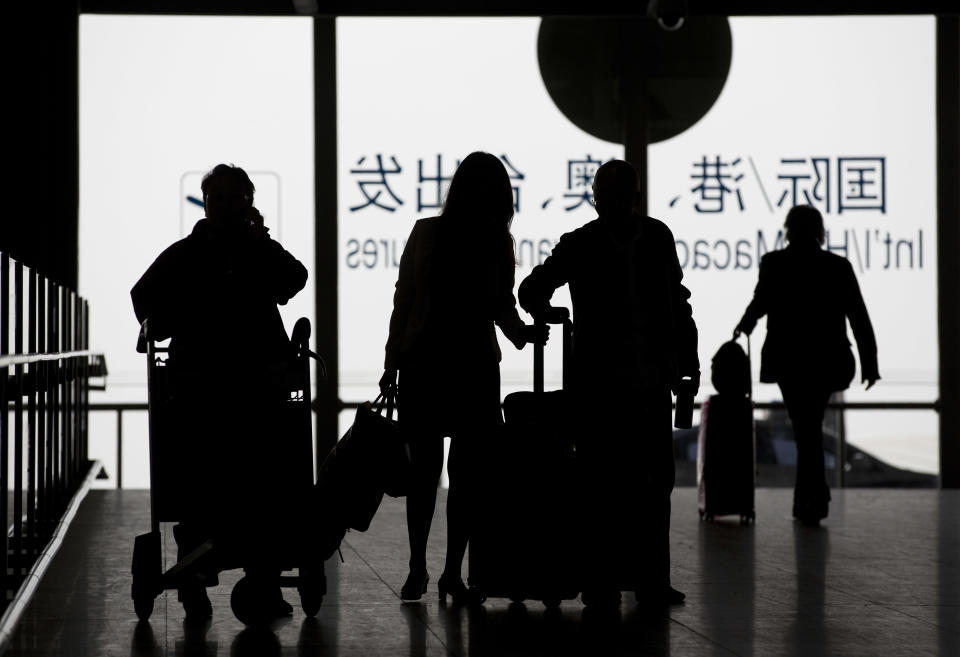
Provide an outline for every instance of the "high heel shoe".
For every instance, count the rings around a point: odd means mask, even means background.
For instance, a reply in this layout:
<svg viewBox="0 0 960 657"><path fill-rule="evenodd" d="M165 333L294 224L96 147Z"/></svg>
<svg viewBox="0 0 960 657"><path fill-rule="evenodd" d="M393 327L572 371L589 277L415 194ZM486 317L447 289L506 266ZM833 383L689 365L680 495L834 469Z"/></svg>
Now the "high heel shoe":
<svg viewBox="0 0 960 657"><path fill-rule="evenodd" d="M447 596L449 594L455 606L463 606L482 602L481 598L476 591L465 586L461 578L448 575L447 573L442 573L437 585L438 589L440 603L445 605Z"/></svg>
<svg viewBox="0 0 960 657"><path fill-rule="evenodd" d="M422 595L426 593L429 577L428 573L424 572L422 574L411 571L401 589L400 596L402 601L409 602L420 600Z"/></svg>

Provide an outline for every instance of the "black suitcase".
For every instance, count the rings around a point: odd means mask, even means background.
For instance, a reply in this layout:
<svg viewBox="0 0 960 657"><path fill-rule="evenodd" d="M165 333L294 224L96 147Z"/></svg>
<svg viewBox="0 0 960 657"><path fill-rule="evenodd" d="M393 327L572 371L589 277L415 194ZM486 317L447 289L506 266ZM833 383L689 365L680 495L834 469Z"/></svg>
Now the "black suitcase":
<svg viewBox="0 0 960 657"><path fill-rule="evenodd" d="M490 461L483 465L490 479L482 516L476 520L469 544L469 584L483 597L507 598L517 602L539 599L549 608L557 607L563 599L575 599L579 593L579 573L581 533L574 443L568 415L569 407L564 390L544 392L543 346L534 346L534 391L512 393L504 399L505 428L499 442L489 450ZM567 309L554 309L560 312L549 322L560 324L563 332L564 388L567 384L569 356L572 348L572 327Z"/></svg>
<svg viewBox="0 0 960 657"><path fill-rule="evenodd" d="M718 391L703 404L698 436L697 478L698 484L698 506L701 519L712 521L716 516L739 515L743 525L755 521L756 451L748 336L746 355L736 342L729 342L722 346L713 360L713 382Z"/></svg>

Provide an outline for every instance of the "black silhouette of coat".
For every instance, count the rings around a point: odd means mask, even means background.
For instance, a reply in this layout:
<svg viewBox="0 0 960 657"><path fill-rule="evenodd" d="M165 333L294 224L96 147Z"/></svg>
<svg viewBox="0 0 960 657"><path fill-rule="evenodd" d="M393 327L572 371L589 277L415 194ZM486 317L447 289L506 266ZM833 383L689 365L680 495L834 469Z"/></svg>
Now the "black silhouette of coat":
<svg viewBox="0 0 960 657"><path fill-rule="evenodd" d="M568 282L574 311L574 386L585 391L598 383L639 388L674 386L681 376L699 376L696 327L689 302L690 292L682 284L682 271L676 253L674 237L669 228L659 220L635 214L621 221L596 219L561 237L550 256L521 283L518 294L521 306L535 316L547 306L553 291Z"/></svg>
<svg viewBox="0 0 960 657"><path fill-rule="evenodd" d="M519 349L525 344L523 334L524 324L517 311L513 289L515 278L514 266L502 256L510 243L493 246L477 243L478 235L471 233L469 222L446 217L434 217L417 220L402 254L385 352L385 369L400 369L404 362L415 361L417 367L461 371L470 363L496 364L502 360L494 326L499 326L509 340Z"/></svg>
<svg viewBox="0 0 960 657"><path fill-rule="evenodd" d="M288 357L288 340L277 305L283 304L304 287L307 277L307 268L262 230L242 232L231 237L217 232L209 220L201 219L189 236L176 242L163 251L133 287L131 294L138 322L149 318L152 336L156 339L171 337L171 355L176 357L181 365L195 371L207 371L223 380L224 370L240 369L261 374L274 370Z"/></svg>
<svg viewBox="0 0 960 657"><path fill-rule="evenodd" d="M308 270L260 227L229 232L218 231L206 218L198 221L190 235L165 249L132 288L131 295L138 320L148 319L152 339L171 338L169 374L177 407L170 435L164 438L179 444L183 456L165 476L176 478L185 516L179 519L197 522L208 534L210 525L239 527L249 517L275 517L279 509L290 508L288 491L299 480L291 474L290 451L298 444L283 421L283 384L292 353L277 305L284 304L305 285ZM248 486L255 475L259 485Z"/></svg>
<svg viewBox="0 0 960 657"><path fill-rule="evenodd" d="M859 351L863 380L879 380L875 335L852 267L848 260L814 245L791 244L785 249L769 253L761 258L758 281L754 295L739 324L741 329L750 334L760 317L767 315L767 335L762 349L760 380L767 383L782 382L785 378L824 381L830 390L846 390L854 375L855 365L846 330L846 319L850 322Z"/></svg>

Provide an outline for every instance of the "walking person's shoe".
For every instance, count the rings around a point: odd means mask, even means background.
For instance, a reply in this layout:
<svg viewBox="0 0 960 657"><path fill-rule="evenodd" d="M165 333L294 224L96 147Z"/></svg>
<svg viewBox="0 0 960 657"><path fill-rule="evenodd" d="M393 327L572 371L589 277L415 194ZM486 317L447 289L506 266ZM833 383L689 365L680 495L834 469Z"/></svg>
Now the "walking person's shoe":
<svg viewBox="0 0 960 657"><path fill-rule="evenodd" d="M803 526L814 527L819 526L821 520L828 516L828 502L817 503L799 502L795 501L793 507L793 517L799 521Z"/></svg>
<svg viewBox="0 0 960 657"><path fill-rule="evenodd" d="M401 600L405 602L411 602L420 600L422 596L426 593L429 577L428 573L424 571L420 572L415 571L411 571L401 589L400 594Z"/></svg>
<svg viewBox="0 0 960 657"><path fill-rule="evenodd" d="M467 587L459 577L451 576L445 572L441 574L437 584L440 603L445 606L448 594L451 598L453 605L458 606L463 606L483 603L484 599L476 589Z"/></svg>
<svg viewBox="0 0 960 657"><path fill-rule="evenodd" d="M202 585L196 584L192 584L178 589L178 600L182 603L185 613L186 620L192 622L205 620L212 617L212 606L205 589Z"/></svg>

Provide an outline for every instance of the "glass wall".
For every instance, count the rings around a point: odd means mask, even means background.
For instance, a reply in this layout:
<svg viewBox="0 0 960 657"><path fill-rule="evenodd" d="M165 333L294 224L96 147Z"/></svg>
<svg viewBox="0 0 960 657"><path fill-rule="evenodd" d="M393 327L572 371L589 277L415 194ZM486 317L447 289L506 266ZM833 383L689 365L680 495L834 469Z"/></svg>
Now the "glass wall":
<svg viewBox="0 0 960 657"><path fill-rule="evenodd" d="M312 271L314 260L314 138L312 22L311 18L191 17L83 15L80 24L80 291L90 300L92 348L105 353L110 371L107 391L91 397L93 402L146 401L146 358L134 350L138 329L129 296L130 288L163 249L187 235L204 215L199 184L203 173L222 161L246 168L256 188L255 203L272 235ZM124 413L124 484L129 487L148 486L146 413ZM91 418L91 457L102 460L113 477L116 472L115 442L116 418L114 413L94 413ZM289 332L298 316L314 317L313 272L306 288L280 311Z"/></svg>

